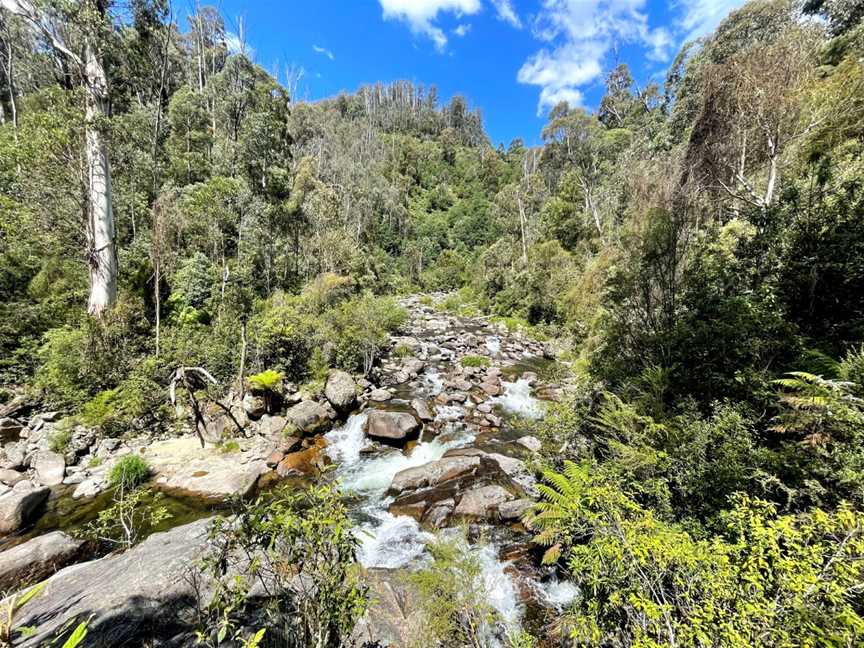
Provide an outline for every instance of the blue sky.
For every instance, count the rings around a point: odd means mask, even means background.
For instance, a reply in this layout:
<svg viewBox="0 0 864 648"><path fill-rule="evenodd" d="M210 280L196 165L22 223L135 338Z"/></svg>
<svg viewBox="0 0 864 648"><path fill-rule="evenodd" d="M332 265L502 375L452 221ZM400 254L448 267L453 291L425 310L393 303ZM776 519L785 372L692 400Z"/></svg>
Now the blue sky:
<svg viewBox="0 0 864 648"><path fill-rule="evenodd" d="M256 61L285 82L288 69L302 73L296 88L300 99L314 100L355 89L365 83L406 79L438 87L440 99L460 93L482 110L486 128L494 145L520 136L528 144L538 143L548 108L561 99L593 109L601 99L605 74L618 62L627 62L639 84L660 78L683 41L711 31L729 11L743 4L743 0L221 0L218 5L233 36L241 32ZM192 0L175 1L175 10L181 19L189 14Z"/></svg>

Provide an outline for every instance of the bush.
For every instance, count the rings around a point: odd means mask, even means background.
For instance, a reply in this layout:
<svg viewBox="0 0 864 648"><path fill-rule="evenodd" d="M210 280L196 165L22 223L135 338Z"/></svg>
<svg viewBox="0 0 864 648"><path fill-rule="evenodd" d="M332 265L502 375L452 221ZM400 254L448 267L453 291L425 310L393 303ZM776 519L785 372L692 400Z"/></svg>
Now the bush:
<svg viewBox="0 0 864 648"><path fill-rule="evenodd" d="M109 436L119 436L128 432L132 429L140 429L147 423L167 417L166 404L167 398L164 387L154 381L153 376L156 367L155 358L150 358L137 366L127 378L114 388L102 391L83 405L79 418L84 425L97 428Z"/></svg>
<svg viewBox="0 0 864 648"><path fill-rule="evenodd" d="M334 350L334 365L347 371L362 371L367 374L388 342L389 333L401 326L407 316L405 310L399 306L395 299L374 296L367 292L362 296L343 303L337 308L327 312L323 317L327 324L326 341Z"/></svg>
<svg viewBox="0 0 864 648"><path fill-rule="evenodd" d="M361 572L354 559L359 540L337 490L327 484L299 492L284 487L242 506L232 519L218 518L210 527L211 549L189 576L200 585L198 592L212 591L199 601L199 641L208 645L223 645L220 638L241 636L249 615L258 614L255 627L265 626L269 639L285 646L343 646L367 607L367 593L360 580ZM266 594L263 602L260 595L249 597L253 588ZM254 561L248 563L247 556L257 556Z"/></svg>
<svg viewBox="0 0 864 648"><path fill-rule="evenodd" d="M78 531L78 536L94 541L111 549L119 547L127 549L133 546L147 533L154 530L163 522L171 518L171 514L163 503L164 495L160 493L155 493L144 488L131 488L131 490L121 489L115 493L114 502L111 506L99 512L97 519L91 522Z"/></svg>
<svg viewBox="0 0 864 648"><path fill-rule="evenodd" d="M248 377L247 380L250 386L254 391L263 392L273 392L278 391L284 378L284 373L269 369L259 373Z"/></svg>
<svg viewBox="0 0 864 648"><path fill-rule="evenodd" d="M72 438L72 429L74 426L74 420L68 419L62 419L49 436L49 449L53 452L63 454Z"/></svg>
<svg viewBox="0 0 864 648"><path fill-rule="evenodd" d="M122 456L109 472L109 482L110 486L119 488L123 490L130 490L146 481L150 474L151 470L146 460L142 457L136 454Z"/></svg>

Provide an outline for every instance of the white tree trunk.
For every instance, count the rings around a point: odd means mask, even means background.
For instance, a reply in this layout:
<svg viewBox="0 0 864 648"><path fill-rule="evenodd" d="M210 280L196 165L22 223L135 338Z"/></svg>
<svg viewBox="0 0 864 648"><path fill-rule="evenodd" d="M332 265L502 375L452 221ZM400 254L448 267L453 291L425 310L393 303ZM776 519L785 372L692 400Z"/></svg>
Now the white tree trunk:
<svg viewBox="0 0 864 648"><path fill-rule="evenodd" d="M118 265L115 243L115 233L112 204L112 189L108 149L104 131L107 114L107 81L104 69L92 45L89 41L85 47L86 123L86 158L88 170L88 219L90 290L88 310L91 315L99 316L116 301Z"/></svg>

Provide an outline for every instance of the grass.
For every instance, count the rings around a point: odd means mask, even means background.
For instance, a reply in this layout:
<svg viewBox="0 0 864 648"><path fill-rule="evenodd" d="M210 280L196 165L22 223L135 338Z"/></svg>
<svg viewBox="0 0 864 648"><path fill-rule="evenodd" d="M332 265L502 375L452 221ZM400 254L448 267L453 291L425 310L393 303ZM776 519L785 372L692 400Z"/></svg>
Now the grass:
<svg viewBox="0 0 864 648"><path fill-rule="evenodd" d="M110 470L108 478L110 486L115 487L121 486L125 489L131 489L145 482L149 476L151 471L150 466L144 458L136 454L130 454L122 457Z"/></svg>
<svg viewBox="0 0 864 648"><path fill-rule="evenodd" d="M240 447L239 443L235 440L222 441L218 446L219 453L228 454L235 453L240 451Z"/></svg>
<svg viewBox="0 0 864 648"><path fill-rule="evenodd" d="M460 361L463 367L474 367L481 368L490 367L491 361L489 357L477 355L465 355Z"/></svg>

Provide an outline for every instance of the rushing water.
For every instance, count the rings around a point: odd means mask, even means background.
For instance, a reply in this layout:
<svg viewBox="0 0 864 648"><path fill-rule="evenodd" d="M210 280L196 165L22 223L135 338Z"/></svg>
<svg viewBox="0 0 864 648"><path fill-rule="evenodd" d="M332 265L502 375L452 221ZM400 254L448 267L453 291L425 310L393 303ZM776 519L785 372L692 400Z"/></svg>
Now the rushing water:
<svg viewBox="0 0 864 648"><path fill-rule="evenodd" d="M507 413L517 415L531 419L539 419L543 414L543 404L531 394L531 385L527 379L520 378L512 382L502 382L504 393L492 399Z"/></svg>

